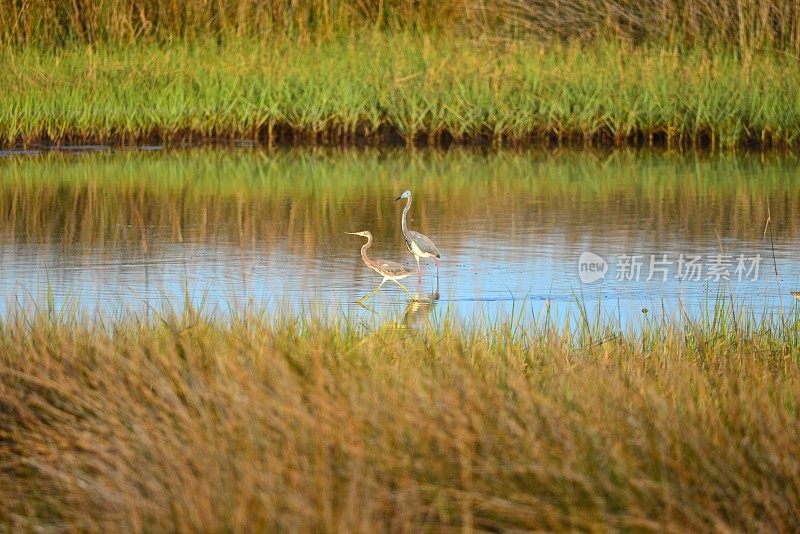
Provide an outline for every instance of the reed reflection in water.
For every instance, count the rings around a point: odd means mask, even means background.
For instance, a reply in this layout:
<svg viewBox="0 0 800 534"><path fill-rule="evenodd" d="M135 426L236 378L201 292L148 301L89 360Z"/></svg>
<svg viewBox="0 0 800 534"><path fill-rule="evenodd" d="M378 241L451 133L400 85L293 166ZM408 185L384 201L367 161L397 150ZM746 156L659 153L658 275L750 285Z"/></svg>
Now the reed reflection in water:
<svg viewBox="0 0 800 534"><path fill-rule="evenodd" d="M523 302L534 312L551 302L566 310L576 298L608 312L633 317L644 307L700 308L722 288L760 311L795 305L789 292L800 285L799 258L800 163L795 156L672 154L640 152L513 152L299 151L277 152L209 149L154 153L132 152L7 157L0 159L0 286L6 304L27 294L40 300L49 289L57 306L74 297L87 309L141 308L166 300L179 305L186 295L208 308L224 311L231 302L253 302L269 306L317 306L338 312L369 313L351 304L380 281L360 263L359 246L346 232L368 229L375 235L374 255L415 266L400 233L401 206L392 201L406 188L414 192L411 226L431 236L443 254L439 301L427 311L448 309L462 317L503 315ZM763 257L756 281L676 280L674 260L667 280L646 278L647 262L652 255L677 259L680 254L720 254ZM584 251L595 252L612 264L604 282L587 286L579 281L577 260ZM409 302L404 293L387 285L372 303L378 314L402 314ZM640 280L615 280L614 257L640 254L645 264ZM435 290L435 267L427 264L424 293ZM769 216L774 248L774 252L764 229Z"/></svg>

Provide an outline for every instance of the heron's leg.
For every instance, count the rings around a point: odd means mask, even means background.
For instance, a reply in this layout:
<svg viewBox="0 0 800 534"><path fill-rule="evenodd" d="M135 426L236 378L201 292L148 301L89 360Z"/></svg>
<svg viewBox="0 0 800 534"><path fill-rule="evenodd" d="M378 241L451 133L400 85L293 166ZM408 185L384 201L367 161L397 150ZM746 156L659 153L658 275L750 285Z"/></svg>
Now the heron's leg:
<svg viewBox="0 0 800 534"><path fill-rule="evenodd" d="M438 282L439 273L439 269L440 259L434 256L433 257L433 258L435 262L437 270L437 280Z"/></svg>
<svg viewBox="0 0 800 534"><path fill-rule="evenodd" d="M402 288L412 299L416 300L416 297L410 293L410 291L401 283L397 280L396 279L392 279L393 283L394 282Z"/></svg>
<svg viewBox="0 0 800 534"><path fill-rule="evenodd" d="M355 302L359 303L363 301L369 297L373 295L380 290L382 286L388 279L389 278L384 277L384 278L377 288L368 293L360 298Z"/></svg>

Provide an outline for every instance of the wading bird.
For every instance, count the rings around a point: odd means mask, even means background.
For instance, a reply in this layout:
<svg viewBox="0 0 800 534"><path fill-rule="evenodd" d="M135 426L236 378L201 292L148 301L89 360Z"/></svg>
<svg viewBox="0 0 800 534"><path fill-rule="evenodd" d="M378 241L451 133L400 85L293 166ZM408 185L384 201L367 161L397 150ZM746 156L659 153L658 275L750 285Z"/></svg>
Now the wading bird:
<svg viewBox="0 0 800 534"><path fill-rule="evenodd" d="M793 295L797 300L800 300L800 291L794 291L790 293Z"/></svg>
<svg viewBox="0 0 800 534"><path fill-rule="evenodd" d="M371 269L384 277L379 286L374 290L360 298L357 302L361 302L378 291L386 281L390 280L394 282L398 285L413 299L415 298L404 285L398 281L413 274L413 270L399 263L377 259L371 259L367 254L367 249L372 245L372 234L368 231L362 231L360 232L348 232L348 234L361 236L367 238L367 242L361 247L361 256L365 264Z"/></svg>
<svg viewBox="0 0 800 534"><path fill-rule="evenodd" d="M407 190L394 200L407 199L407 203L402 212L401 226L407 248L415 257L418 267L418 271L419 285L422 281L422 274L420 262L420 258L432 257L436 263L437 271L437 288L438 286L440 253L430 238L418 232L409 229L407 223L407 214L410 208L412 201L412 196L411 191Z"/></svg>

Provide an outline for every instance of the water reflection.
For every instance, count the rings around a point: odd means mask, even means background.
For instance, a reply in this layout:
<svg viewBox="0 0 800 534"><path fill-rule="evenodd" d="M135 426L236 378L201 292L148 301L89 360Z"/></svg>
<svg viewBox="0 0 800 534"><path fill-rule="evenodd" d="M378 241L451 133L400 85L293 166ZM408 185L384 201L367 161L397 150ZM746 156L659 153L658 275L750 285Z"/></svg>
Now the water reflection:
<svg viewBox="0 0 800 534"><path fill-rule="evenodd" d="M435 308L440 296L437 290L432 293L424 295L419 295L414 299L409 302L404 313L404 323L409 327L416 327L431 326L431 315Z"/></svg>
<svg viewBox="0 0 800 534"><path fill-rule="evenodd" d="M412 227L434 238L443 255L440 288L430 264L420 294L436 295L426 312L422 301L413 307L400 289L386 284L369 305L378 313L431 318L445 308L465 317L501 315L522 300L534 311L546 301L565 309L581 298L632 315L684 301L689 307L702 305L724 280L675 278L678 257L692 255L760 256L765 260L756 280L730 281L731 292L762 310L794 303L789 291L800 281L796 251L800 249L800 165L794 156L567 152L395 152L303 151L272 154L259 151L198 150L167 153L109 153L0 158L0 289L7 300L25 292L41 296L49 286L56 300L78 296L84 305L115 309L121 302L132 306L173 297L180 302L186 293L224 310L231 298L290 303L299 307L311 301L332 310L369 313L351 303L376 286L375 276L362 265L357 245L345 232L368 227L375 236L374 255L417 265L404 246L399 224L402 207L392 200L405 189L413 190ZM578 275L578 257L589 250L610 262L609 273L597 284L583 285ZM617 279L619 256L642 255L645 273L635 280ZM671 261L667 279L647 277L648 258L665 256ZM762 232L769 216L775 244L774 256Z"/></svg>

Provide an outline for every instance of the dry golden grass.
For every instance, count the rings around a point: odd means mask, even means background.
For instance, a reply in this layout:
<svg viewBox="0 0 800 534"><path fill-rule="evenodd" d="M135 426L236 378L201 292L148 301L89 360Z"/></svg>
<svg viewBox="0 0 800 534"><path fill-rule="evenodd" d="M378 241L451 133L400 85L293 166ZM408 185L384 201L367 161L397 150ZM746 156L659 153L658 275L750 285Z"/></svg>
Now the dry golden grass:
<svg viewBox="0 0 800 534"><path fill-rule="evenodd" d="M0 44L56 46L72 42L89 43L106 42L122 44L145 40L174 41L213 38L234 41L246 36L271 39L288 36L306 42L323 40L332 36L367 30L394 32L454 32L501 38L532 36L540 40L591 41L598 38L622 39L633 43L661 41L706 46L721 46L745 50L760 46L800 53L800 5L792 0L384 0L376 1L354 0L199 0L96 0L89 2L70 0L0 0Z"/></svg>
<svg viewBox="0 0 800 534"><path fill-rule="evenodd" d="M800 525L800 422L800 374L797 324L784 321L770 325L739 325L731 317L683 326L671 322L613 338L601 331L572 333L546 325L522 329L507 323L473 331L453 325L418 332L390 325L368 330L343 322L267 318L243 312L229 324L192 315L150 323L125 317L101 327L66 317L8 318L0 326L0 523L9 529L209 531L260 530L341 531L483 529L726 531L795 532Z"/></svg>

